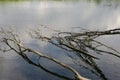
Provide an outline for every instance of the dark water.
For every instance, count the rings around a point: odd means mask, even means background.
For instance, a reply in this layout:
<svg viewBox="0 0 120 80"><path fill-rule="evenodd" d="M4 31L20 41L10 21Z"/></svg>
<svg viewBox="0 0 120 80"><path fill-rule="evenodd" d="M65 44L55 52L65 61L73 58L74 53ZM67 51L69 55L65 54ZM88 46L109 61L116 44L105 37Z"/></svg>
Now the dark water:
<svg viewBox="0 0 120 80"><path fill-rule="evenodd" d="M44 28L40 27L40 25L44 25L50 28L50 29L54 29L64 31L78 31L80 30L76 27L81 27L82 29L97 30L106 30L114 28L119 28L120 24L120 1L118 0L82 0L58 1L53 0L48 1L44 0L39 1L18 1L20 2L14 1L1 1L0 4L0 27L6 27L10 28L10 27L14 28L17 32L20 32L20 38L25 41L24 42L27 46L31 47L46 54L54 57L72 66L84 76L89 78L93 80L101 80L100 78L93 74L89 71L84 69L79 66L75 65L70 58L66 55L65 51L62 50L50 44L37 42L32 39L25 33L29 31L29 29L33 29L40 28L43 35L51 36L52 31ZM19 56L15 53L14 52L11 52L7 53L1 53L0 56L0 80L64 80L48 73L41 69L36 67L29 64L25 61ZM99 56L102 58L98 61L96 61L100 67L101 69L108 78L110 80L119 80L120 78L120 59L117 58L109 55L104 54L106 55ZM58 65L49 62L43 59L43 64L51 70L59 73L64 75L73 77L73 74L67 70L58 66ZM119 35L117 36L104 37L100 39L103 42L109 45L109 46L113 46L115 49L120 50L120 45L118 44L120 40Z"/></svg>

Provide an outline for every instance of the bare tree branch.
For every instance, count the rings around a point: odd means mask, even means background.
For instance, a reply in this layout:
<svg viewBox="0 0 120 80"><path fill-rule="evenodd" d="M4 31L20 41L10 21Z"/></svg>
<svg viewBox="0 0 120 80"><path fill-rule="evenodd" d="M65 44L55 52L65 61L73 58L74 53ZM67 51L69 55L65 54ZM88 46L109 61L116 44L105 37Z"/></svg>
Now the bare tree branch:
<svg viewBox="0 0 120 80"><path fill-rule="evenodd" d="M27 62L31 63L37 66L38 66L38 65L32 62L32 61L23 53L27 51L27 52L31 53L36 54L41 57L45 58L56 63L57 64L58 64L63 67L71 71L75 74L75 80L88 80L88 79L81 76L75 69L64 63L59 61L59 60L56 59L46 55L35 50L28 48L25 47L20 41L21 40L18 40L14 34L11 34L4 31L3 34L7 35L8 34L12 36L12 38L7 37L6 39L6 37L2 38L1 37L1 41L7 45L10 49L14 51L27 60ZM18 47L18 49L15 49L11 43L12 43Z"/></svg>
<svg viewBox="0 0 120 80"><path fill-rule="evenodd" d="M57 36L53 36L50 38L45 36L41 34L40 33L40 32L36 30L35 32L34 30L34 36L31 36L34 38L39 40L46 41L56 46L68 51L72 51L75 52L76 55L79 56L80 60L81 60L92 67L93 69L97 71L104 80L107 80L106 76L103 73L97 65L94 60L95 59L100 59L94 55L88 51L91 51L89 50L93 51L93 52L98 54L101 55L104 53L106 53L117 57L120 58L120 52L113 48L99 41L95 40L97 38L101 36L108 35L116 35L120 34L120 28L116 28L118 29L114 29L103 31L92 31L88 30L83 32L59 32L55 34L59 34ZM113 51L102 50L104 49L99 49L99 47L104 47L110 49L108 50L112 50Z"/></svg>

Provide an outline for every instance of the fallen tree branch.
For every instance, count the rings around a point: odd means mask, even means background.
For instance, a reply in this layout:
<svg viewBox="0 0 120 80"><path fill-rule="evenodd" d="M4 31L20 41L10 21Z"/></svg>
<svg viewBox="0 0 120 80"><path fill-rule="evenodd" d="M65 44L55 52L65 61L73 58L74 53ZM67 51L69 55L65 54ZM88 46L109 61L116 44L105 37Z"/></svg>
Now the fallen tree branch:
<svg viewBox="0 0 120 80"><path fill-rule="evenodd" d="M68 51L73 51L80 59L82 61L86 64L92 67L99 75L101 77L105 80L107 80L106 76L103 73L100 68L99 68L94 60L95 59L100 59L93 54L88 51L91 50L99 55L103 55L101 54L105 53L116 56L116 57L120 58L120 52L113 48L106 45L99 41L95 40L97 37L107 35L115 35L120 34L120 29L118 28L119 29L114 29L103 31L89 31L80 33L64 32L55 33L59 35L57 36L53 36L50 38L46 36L42 35L41 35L39 31L34 31L35 35L34 36L31 34L32 37L36 39L48 42L56 46ZM88 79L81 76L75 69L64 63L56 59L39 52L30 48L25 47L21 42L18 38L17 40L16 34L14 34L10 31L8 31L6 32L3 28L0 32L2 36L3 33L4 35L0 40L2 42L6 44L10 49L0 49L5 52L5 51L9 51L12 50L19 54L21 56L29 63L33 64L33 65L41 67L40 64L37 64L33 62L29 59L25 53L26 52L36 54L40 57L42 57L54 62L67 69L71 71L75 74L75 80L88 80ZM108 51L100 49L98 48L100 47L104 47L109 49L113 51L113 52ZM13 48L13 44L16 45L16 47L14 47ZM65 36L60 36L63 35ZM12 44L10 43L14 43ZM48 72L50 72L49 70Z"/></svg>
<svg viewBox="0 0 120 80"><path fill-rule="evenodd" d="M59 60L56 59L48 56L37 51L29 48L27 48L22 44L21 44L20 40L17 40L15 36L16 35L12 35L12 38L2 38L1 41L6 44L9 48L17 53L23 57L27 58L27 60L31 62L27 57L27 56L24 55L26 54L22 53L27 51L31 53L36 54L41 57L45 58L56 63L57 64L58 64L63 67L71 71L75 74L75 80L90 80L86 78L81 76L75 69L64 63L59 61ZM18 49L18 50L13 47L12 46L10 43L14 43L12 44L17 45ZM5 31L4 33L6 34Z"/></svg>
<svg viewBox="0 0 120 80"><path fill-rule="evenodd" d="M96 38L101 37L99 36L112 35L119 35L120 33L120 28L116 28L118 29L114 29L103 31L92 31L76 32L60 32L60 30L57 34L56 32L57 35L50 37L45 36L40 33L40 31L36 30L34 32L34 37L32 34L31 37L36 39L39 40L45 41L50 43L58 47L67 51L72 51L79 57L81 61L85 62L85 64L88 64L90 66L99 73L101 77L105 80L107 80L106 76L103 73L97 65L94 60L95 59L100 59L93 54L89 52L90 50L99 55L102 55L104 53L112 55L116 57L120 58L120 52L113 48L101 42L96 40ZM99 47L103 47L108 49L112 51L108 51L103 49L99 49Z"/></svg>

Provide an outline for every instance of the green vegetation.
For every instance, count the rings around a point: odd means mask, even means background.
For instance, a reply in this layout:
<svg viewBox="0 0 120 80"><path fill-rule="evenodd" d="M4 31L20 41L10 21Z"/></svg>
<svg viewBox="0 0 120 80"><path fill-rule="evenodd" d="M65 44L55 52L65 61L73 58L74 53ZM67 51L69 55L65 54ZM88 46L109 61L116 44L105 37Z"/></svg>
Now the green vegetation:
<svg viewBox="0 0 120 80"><path fill-rule="evenodd" d="M14 1L14 2L18 2L18 1L28 1L28 0L0 0L0 2L13 2ZM31 1L29 0L29 1Z"/></svg>
<svg viewBox="0 0 120 80"><path fill-rule="evenodd" d="M120 2L120 0L85 0L89 2L94 2L100 4L98 3L105 2Z"/></svg>
<svg viewBox="0 0 120 80"><path fill-rule="evenodd" d="M99 4L102 2L111 3L111 2L118 3L120 2L120 0L0 0L0 2L14 2L27 1L55 1L60 2L64 1L71 2L71 1L74 2L82 1L93 2Z"/></svg>

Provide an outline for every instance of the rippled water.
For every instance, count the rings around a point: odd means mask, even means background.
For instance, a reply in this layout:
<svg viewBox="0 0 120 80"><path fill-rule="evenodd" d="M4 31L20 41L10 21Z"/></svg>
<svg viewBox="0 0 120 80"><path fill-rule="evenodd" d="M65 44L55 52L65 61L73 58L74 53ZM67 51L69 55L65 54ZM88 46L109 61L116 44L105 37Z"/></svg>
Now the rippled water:
<svg viewBox="0 0 120 80"><path fill-rule="evenodd" d="M13 28L18 32L20 32L20 37L24 40L26 45L40 51L45 53L51 56L53 56L62 61L67 61L64 63L67 63L74 67L84 76L85 76L93 80L101 80L101 79L90 72L91 71L84 70L78 66L75 66L75 65L72 61L65 53L65 52L60 49L55 47L55 46L45 43L41 45L37 44L40 42L36 42L29 37L26 32L28 32L30 28L31 29L41 28L42 31L44 35L50 36L51 34L51 30L46 30L41 27L41 25L47 26L51 29L59 30L64 31L79 31L79 27L81 27L81 29L98 30L106 30L114 28L119 28L120 26L120 1L118 0L74 0L66 1L62 0L58 1L52 0L49 1L43 0L39 1L18 1L20 2L12 1L0 1L0 27L4 27L8 28L12 27ZM32 79L39 80L62 80L62 79L52 75L48 73L43 70L33 66L24 61L20 56L13 52L8 52L10 53L1 53L0 56L0 80L34 80ZM104 73L108 78L110 80L119 80L120 78L120 63L119 59L115 57L111 57L110 55L102 55L101 60L97 61L98 64ZM118 50L120 50L120 45L118 44L120 40L119 35L117 36L104 37L100 39L103 42L111 46L112 46ZM55 71L68 76L72 76L72 73L68 72L62 68L58 67L59 66L52 63L47 63L47 61L46 60L47 65L46 66Z"/></svg>

